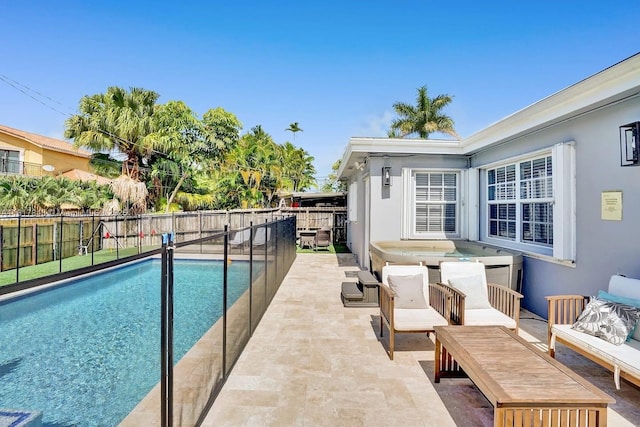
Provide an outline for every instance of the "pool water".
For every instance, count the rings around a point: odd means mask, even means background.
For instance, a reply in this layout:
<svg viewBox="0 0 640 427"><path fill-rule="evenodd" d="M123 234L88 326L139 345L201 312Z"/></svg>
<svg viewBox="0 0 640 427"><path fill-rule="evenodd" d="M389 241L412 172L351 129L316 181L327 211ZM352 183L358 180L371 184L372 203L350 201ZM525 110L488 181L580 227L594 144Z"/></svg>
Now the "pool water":
<svg viewBox="0 0 640 427"><path fill-rule="evenodd" d="M0 407L29 410L43 411L43 426L116 426L158 382L160 377L160 260L139 263L79 280L72 283L15 300L0 303ZM174 360L175 364L222 315L222 261L174 261ZM230 305L249 287L249 263L235 262L228 267Z"/></svg>

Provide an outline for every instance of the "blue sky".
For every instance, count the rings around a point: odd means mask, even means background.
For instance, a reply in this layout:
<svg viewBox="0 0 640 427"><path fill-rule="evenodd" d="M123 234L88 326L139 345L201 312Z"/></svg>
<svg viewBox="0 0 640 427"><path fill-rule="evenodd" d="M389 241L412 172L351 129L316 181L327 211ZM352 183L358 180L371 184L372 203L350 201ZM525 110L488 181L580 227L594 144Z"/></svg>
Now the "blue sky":
<svg viewBox="0 0 640 427"><path fill-rule="evenodd" d="M341 157L351 136L385 136L397 101L414 104L417 88L427 84L430 96L449 93L454 100L444 111L454 119L458 133L464 138L512 113L608 67L640 51L637 29L640 13L637 1L454 1L274 1L107 1L3 1L0 30L0 89L0 124L63 139L65 114L74 114L81 96L105 92L108 86L141 87L160 93L160 103L181 99L200 116L209 109L219 106L235 114L244 125L243 134L259 123L279 144L289 140L314 156L319 179L329 175L332 163ZM294 121L304 130L295 136L284 130ZM45 106L6 83L6 79L41 100Z"/></svg>

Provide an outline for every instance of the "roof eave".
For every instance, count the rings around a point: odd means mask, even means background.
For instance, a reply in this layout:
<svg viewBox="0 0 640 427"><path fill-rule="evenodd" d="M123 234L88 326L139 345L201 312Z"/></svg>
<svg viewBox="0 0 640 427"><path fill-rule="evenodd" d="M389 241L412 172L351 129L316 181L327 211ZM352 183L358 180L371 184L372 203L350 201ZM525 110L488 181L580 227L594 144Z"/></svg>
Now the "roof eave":
<svg viewBox="0 0 640 427"><path fill-rule="evenodd" d="M597 108L629 98L640 93L640 53L621 62L518 111L462 140L462 146L465 154L471 154L493 145L548 127Z"/></svg>

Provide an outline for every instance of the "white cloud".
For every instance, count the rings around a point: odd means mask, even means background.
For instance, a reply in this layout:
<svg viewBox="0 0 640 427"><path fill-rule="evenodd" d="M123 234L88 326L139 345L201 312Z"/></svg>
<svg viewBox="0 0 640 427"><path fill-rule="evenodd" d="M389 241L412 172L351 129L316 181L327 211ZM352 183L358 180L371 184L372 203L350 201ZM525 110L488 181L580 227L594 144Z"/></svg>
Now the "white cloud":
<svg viewBox="0 0 640 427"><path fill-rule="evenodd" d="M386 137L387 135L390 123L395 116L394 112L386 111L379 115L366 118L357 136L370 137Z"/></svg>

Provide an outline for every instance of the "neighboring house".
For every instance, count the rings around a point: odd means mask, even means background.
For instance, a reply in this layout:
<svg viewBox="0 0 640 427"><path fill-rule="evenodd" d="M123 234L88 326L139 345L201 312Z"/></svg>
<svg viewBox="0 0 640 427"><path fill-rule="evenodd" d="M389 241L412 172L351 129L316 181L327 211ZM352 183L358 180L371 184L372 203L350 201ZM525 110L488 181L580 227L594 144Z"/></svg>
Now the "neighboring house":
<svg viewBox="0 0 640 427"><path fill-rule="evenodd" d="M88 150L74 148L71 143L0 125L0 175L11 174L33 176L66 174L75 170L90 173L89 161L92 155Z"/></svg>
<svg viewBox="0 0 640 427"><path fill-rule="evenodd" d="M640 53L535 103L460 141L371 138L350 138L337 176L348 184L348 205L349 217L348 244L362 267L369 267L369 241L432 239L467 239L521 252L524 256L523 290L525 308L544 316L547 310L545 294L594 294L600 289L606 289L610 275L619 273L640 279L640 263L636 253L640 247L640 175L640 168L622 167L622 163L637 163L640 126Z"/></svg>

